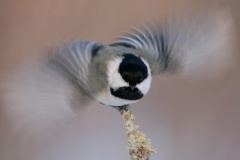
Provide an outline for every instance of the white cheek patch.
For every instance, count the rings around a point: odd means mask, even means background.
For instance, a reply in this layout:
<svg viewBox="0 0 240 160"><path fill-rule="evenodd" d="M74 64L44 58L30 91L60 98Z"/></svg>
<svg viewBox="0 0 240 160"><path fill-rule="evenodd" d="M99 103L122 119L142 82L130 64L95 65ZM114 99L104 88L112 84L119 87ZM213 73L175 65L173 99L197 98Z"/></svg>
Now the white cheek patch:
<svg viewBox="0 0 240 160"><path fill-rule="evenodd" d="M138 83L136 87L141 91L143 95L146 95L147 94L149 90L151 85L152 77L150 76L148 76L144 81L139 84Z"/></svg>
<svg viewBox="0 0 240 160"><path fill-rule="evenodd" d="M150 67L148 63L145 59L141 58L141 59L147 67L148 71L148 76L144 81L139 84L138 83L136 87L142 92L142 94L146 95L147 94L149 90L151 85L152 77Z"/></svg>
<svg viewBox="0 0 240 160"><path fill-rule="evenodd" d="M115 59L108 62L108 78L109 86L110 86L114 89L116 89L120 87L129 86L129 84L125 81L123 79L119 72L118 73L119 66L123 59L122 57L119 57Z"/></svg>

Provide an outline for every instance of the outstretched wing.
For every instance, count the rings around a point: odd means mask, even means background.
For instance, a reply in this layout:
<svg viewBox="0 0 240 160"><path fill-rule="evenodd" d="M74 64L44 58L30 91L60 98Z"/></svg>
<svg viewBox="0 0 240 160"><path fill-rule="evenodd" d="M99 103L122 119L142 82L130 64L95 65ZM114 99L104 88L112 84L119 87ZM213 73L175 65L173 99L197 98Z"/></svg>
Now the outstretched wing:
<svg viewBox="0 0 240 160"><path fill-rule="evenodd" d="M71 112L72 109L76 109L80 107L85 105L91 97L91 86L88 82L89 66L97 49L102 45L95 42L80 41L76 41L66 44L65 44L52 51L50 55L41 59L39 58L34 60L29 64L24 65L24 68L10 76L13 81L9 81L6 85L9 92L8 98L14 98L10 102L15 102L20 106L20 103L22 107L18 107L19 108L30 110L42 110L42 108L58 110L68 110Z"/></svg>
<svg viewBox="0 0 240 160"><path fill-rule="evenodd" d="M150 25L146 27L142 27L141 29L135 29L131 32L117 39L112 45L116 45L134 48L140 51L138 53L146 59L149 63L152 70L152 74L157 74L168 71L180 71L186 73L202 72L213 69L221 69L221 67L226 67L226 65L229 61L230 53L232 49L232 42L233 20L229 13L225 11L205 12L197 16L176 17L168 20L162 25Z"/></svg>
<svg viewBox="0 0 240 160"><path fill-rule="evenodd" d="M52 56L46 64L48 68L54 69L58 72L75 86L80 88L82 92L84 92L87 94L92 91L91 86L88 82L89 82L89 70L92 59L98 50L102 45L98 43L94 42L82 41L77 41L70 43L63 46L56 51L53 52Z"/></svg>
<svg viewBox="0 0 240 160"><path fill-rule="evenodd" d="M0 90L4 89L4 100L6 112L10 120L14 122L13 129L17 129L17 133L27 137L25 139L34 135L40 136L44 135L45 131L50 129L53 133L49 136L58 134L59 126L66 125L75 117L74 111L78 109L82 109L91 98L90 94L88 93L89 85L87 82L88 68L97 49L101 45L95 42L77 41L66 44L61 47L54 50L51 54L46 57L38 57L26 62L18 71L5 76L5 80L0 82Z"/></svg>

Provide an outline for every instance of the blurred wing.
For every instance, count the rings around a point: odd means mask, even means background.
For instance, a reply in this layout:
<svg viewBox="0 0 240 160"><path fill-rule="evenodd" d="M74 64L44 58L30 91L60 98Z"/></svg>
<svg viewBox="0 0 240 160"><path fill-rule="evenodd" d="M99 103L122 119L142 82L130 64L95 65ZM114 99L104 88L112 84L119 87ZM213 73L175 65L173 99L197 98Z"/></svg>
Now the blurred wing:
<svg viewBox="0 0 240 160"><path fill-rule="evenodd" d="M53 69L59 73L70 82L77 87L83 92L84 92L89 95L91 91L92 91L91 86L88 82L89 82L88 78L89 74L89 66L95 53L102 45L98 43L94 42L81 41L77 41L72 43L71 43L64 46L53 52L53 54L49 61L46 63L47 67Z"/></svg>
<svg viewBox="0 0 240 160"><path fill-rule="evenodd" d="M46 130L51 130L53 135L57 134L58 127L67 124L75 117L74 110L78 109L82 109L85 104L92 98L88 92L89 87L87 82L88 70L88 66L91 62L93 53L101 45L94 42L86 42L78 41L66 45L54 51L53 54L43 59L38 58L27 64L26 64L16 72L9 75L5 78L4 82L1 82L0 87L4 94L4 100L6 112L9 118L13 123L13 129L16 129L16 132L23 132L22 136L26 136L26 140L30 136L36 134L40 136L44 134Z"/></svg>
<svg viewBox="0 0 240 160"><path fill-rule="evenodd" d="M181 71L181 73L187 73L204 72L207 70L215 69L220 70L225 67L229 60L232 50L233 38L232 40L233 20L228 11L215 11L204 12L194 17L176 17L170 20L169 19L160 27L157 25L150 25L141 29L135 29L131 32L115 41L112 45L117 45L139 49L141 51L137 52L149 62L153 74L158 74L167 71Z"/></svg>

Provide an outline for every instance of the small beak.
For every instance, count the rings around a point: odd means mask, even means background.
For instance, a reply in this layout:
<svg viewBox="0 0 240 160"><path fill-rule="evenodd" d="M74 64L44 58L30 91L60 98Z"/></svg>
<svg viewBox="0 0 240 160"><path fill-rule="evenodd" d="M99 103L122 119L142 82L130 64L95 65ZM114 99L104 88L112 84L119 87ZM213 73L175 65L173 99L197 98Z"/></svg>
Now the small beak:
<svg viewBox="0 0 240 160"><path fill-rule="evenodd" d="M135 89L135 86L130 86L132 91L133 90Z"/></svg>

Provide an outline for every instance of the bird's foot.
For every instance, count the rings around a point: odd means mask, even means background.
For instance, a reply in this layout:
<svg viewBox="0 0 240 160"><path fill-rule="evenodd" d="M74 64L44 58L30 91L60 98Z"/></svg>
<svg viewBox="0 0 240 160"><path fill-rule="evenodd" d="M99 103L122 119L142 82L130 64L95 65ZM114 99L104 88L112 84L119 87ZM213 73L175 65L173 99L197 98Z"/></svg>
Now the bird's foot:
<svg viewBox="0 0 240 160"><path fill-rule="evenodd" d="M128 111L130 106L128 105L125 105L121 106L111 106L120 112L124 111Z"/></svg>

